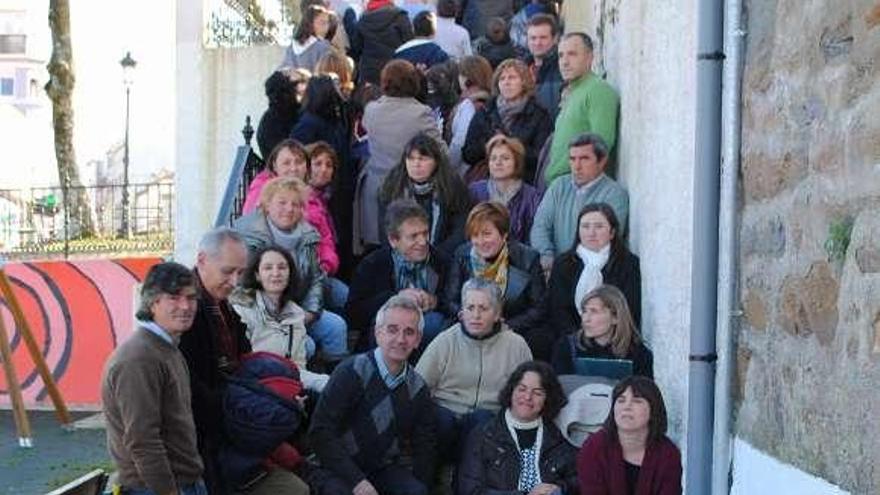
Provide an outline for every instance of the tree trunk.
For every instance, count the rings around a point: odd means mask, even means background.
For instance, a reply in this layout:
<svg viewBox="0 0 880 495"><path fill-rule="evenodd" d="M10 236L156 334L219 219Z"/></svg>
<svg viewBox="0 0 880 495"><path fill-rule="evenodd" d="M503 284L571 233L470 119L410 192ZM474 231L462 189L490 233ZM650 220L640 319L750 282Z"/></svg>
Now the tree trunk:
<svg viewBox="0 0 880 495"><path fill-rule="evenodd" d="M70 13L69 0L50 0L49 17L53 48L51 58L47 67L50 77L45 89L53 104L53 121L56 161L64 200L66 224L73 223L69 229L66 225L65 236L86 237L94 235L94 224L92 218L89 198L80 180L73 145L73 130L74 126L72 96L75 79L74 75L70 26Z"/></svg>

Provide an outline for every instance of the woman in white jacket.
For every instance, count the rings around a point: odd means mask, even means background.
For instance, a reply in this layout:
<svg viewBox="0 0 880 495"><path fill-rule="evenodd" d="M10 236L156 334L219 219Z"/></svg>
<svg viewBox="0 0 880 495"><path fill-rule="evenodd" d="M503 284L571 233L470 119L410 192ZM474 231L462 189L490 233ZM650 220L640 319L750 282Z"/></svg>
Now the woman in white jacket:
<svg viewBox="0 0 880 495"><path fill-rule="evenodd" d="M242 279L242 286L230 298L233 307L247 328L247 335L253 350L269 352L282 356L291 361L299 368L301 380L307 389L320 391L329 377L306 370L307 359L315 353L315 344L307 334L304 319L305 311L294 302L297 284L296 265L288 252L281 247L269 246L258 251L253 257Z"/></svg>

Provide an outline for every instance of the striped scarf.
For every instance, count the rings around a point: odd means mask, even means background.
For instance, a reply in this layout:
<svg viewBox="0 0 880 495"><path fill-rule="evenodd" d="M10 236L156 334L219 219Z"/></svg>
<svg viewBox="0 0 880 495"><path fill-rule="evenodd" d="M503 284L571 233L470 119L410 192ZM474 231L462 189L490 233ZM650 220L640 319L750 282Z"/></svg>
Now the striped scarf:
<svg viewBox="0 0 880 495"><path fill-rule="evenodd" d="M422 290L427 290L427 260L420 262L412 262L408 261L396 250L392 248L392 257L394 268L396 284L396 290L402 290L408 288L414 288Z"/></svg>
<svg viewBox="0 0 880 495"><path fill-rule="evenodd" d="M477 254L475 247L472 246L470 252L470 260L472 272L474 277L483 279L494 282L500 289L503 295L506 291L508 276L509 262L508 245L506 242L494 261L490 263L485 260Z"/></svg>

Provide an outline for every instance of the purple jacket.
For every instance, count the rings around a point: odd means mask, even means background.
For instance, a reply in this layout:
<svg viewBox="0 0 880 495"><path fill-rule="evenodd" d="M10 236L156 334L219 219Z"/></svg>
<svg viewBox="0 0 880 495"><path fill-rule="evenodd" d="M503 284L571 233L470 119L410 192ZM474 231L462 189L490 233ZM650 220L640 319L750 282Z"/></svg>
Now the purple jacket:
<svg viewBox="0 0 880 495"><path fill-rule="evenodd" d="M510 212L511 222L510 237L524 244L529 245L529 236L534 218L542 195L537 189L523 181L522 189L509 201L507 206ZM481 180L471 184L469 188L472 201L476 203L489 200L488 180Z"/></svg>

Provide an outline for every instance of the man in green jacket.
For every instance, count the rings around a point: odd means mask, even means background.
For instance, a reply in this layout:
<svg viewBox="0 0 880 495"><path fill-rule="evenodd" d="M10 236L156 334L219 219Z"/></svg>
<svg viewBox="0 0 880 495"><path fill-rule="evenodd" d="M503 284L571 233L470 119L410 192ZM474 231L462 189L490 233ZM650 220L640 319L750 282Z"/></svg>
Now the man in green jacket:
<svg viewBox="0 0 880 495"><path fill-rule="evenodd" d="M564 35L559 45L559 62L561 75L567 86L563 92L561 108L555 123L555 129L550 151L550 161L545 170L544 178L548 186L558 177L569 172L568 161L568 145L574 137L587 132L600 135L611 152L616 142L619 105L619 97L614 89L600 77L591 71L593 59L593 44L591 38L583 33L575 32Z"/></svg>

